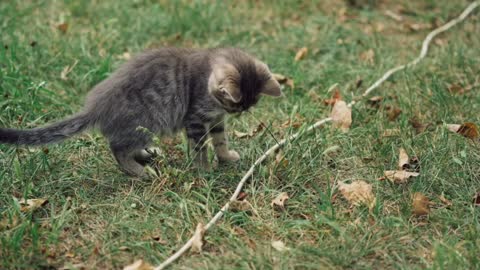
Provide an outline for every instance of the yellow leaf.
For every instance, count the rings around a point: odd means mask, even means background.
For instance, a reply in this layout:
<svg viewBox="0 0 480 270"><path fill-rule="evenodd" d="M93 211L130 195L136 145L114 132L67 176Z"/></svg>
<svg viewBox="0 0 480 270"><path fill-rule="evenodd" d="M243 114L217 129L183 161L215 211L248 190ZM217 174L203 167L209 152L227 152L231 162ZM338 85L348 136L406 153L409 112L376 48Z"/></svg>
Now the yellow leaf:
<svg viewBox="0 0 480 270"><path fill-rule="evenodd" d="M430 200L425 196L421 193L417 192L413 194L412 205L412 211L415 216L424 216L429 214L430 212Z"/></svg>
<svg viewBox="0 0 480 270"><path fill-rule="evenodd" d="M330 117L332 118L333 126L340 129L344 132L348 131L352 123L351 108L348 107L345 101L341 100L337 100L334 105L331 112Z"/></svg>
<svg viewBox="0 0 480 270"><path fill-rule="evenodd" d="M271 205L274 209L281 210L283 210L285 207L286 202L289 198L288 194L285 192L281 192L273 201L272 199Z"/></svg>
<svg viewBox="0 0 480 270"><path fill-rule="evenodd" d="M308 53L308 49L307 47L303 47L299 50L298 50L295 56L295 61L299 61L303 59L307 54Z"/></svg>
<svg viewBox="0 0 480 270"><path fill-rule="evenodd" d="M153 266L147 263L140 259L136 261L132 264L124 267L123 270L153 270L154 268Z"/></svg>
<svg viewBox="0 0 480 270"><path fill-rule="evenodd" d="M384 172L385 177L393 183L406 183L410 177L416 177L420 174L416 172L411 172L400 170L389 170Z"/></svg>
<svg viewBox="0 0 480 270"><path fill-rule="evenodd" d="M339 183L339 190L346 200L350 202L354 206L363 204L367 206L370 210L374 208L376 201L376 199L372 191L372 186L364 181L355 181L350 184L346 184L342 182Z"/></svg>
<svg viewBox="0 0 480 270"><path fill-rule="evenodd" d="M274 249L280 252L286 251L290 249L287 247L286 246L282 241L273 241L272 244L271 244Z"/></svg>
<svg viewBox="0 0 480 270"><path fill-rule="evenodd" d="M404 170L407 165L408 167L409 162L409 158L404 148L400 148L399 151L399 157L398 166L399 170Z"/></svg>
<svg viewBox="0 0 480 270"><path fill-rule="evenodd" d="M191 249L192 252L199 253L202 251L203 243L203 239L205 231L204 227L202 223L199 223L196 228L196 230L193 236L193 240L192 244Z"/></svg>
<svg viewBox="0 0 480 270"><path fill-rule="evenodd" d="M21 208L20 210L23 212L30 212L35 210L39 208L48 202L48 200L46 199L41 198L39 199L26 199L28 200L23 199L19 201Z"/></svg>

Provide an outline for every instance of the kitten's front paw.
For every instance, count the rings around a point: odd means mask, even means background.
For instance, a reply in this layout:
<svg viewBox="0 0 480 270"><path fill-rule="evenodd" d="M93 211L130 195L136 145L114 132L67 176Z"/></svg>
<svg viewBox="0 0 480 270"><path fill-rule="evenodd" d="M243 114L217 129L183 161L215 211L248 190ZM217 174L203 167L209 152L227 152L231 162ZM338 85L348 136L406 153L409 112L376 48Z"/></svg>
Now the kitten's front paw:
<svg viewBox="0 0 480 270"><path fill-rule="evenodd" d="M234 150L230 150L227 152L217 156L220 162L221 161L232 162L236 162L240 160L240 155Z"/></svg>

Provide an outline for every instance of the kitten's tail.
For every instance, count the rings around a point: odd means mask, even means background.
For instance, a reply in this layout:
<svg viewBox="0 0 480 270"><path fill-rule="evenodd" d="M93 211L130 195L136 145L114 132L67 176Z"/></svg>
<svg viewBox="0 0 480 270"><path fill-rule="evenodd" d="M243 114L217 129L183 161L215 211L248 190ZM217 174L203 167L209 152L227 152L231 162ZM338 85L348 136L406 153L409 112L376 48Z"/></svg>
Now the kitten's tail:
<svg viewBox="0 0 480 270"><path fill-rule="evenodd" d="M4 128L0 128L0 143L23 145L39 145L52 143L64 140L84 130L90 126L93 121L88 113L80 113L78 114L66 119L43 127L26 130L21 130Z"/></svg>

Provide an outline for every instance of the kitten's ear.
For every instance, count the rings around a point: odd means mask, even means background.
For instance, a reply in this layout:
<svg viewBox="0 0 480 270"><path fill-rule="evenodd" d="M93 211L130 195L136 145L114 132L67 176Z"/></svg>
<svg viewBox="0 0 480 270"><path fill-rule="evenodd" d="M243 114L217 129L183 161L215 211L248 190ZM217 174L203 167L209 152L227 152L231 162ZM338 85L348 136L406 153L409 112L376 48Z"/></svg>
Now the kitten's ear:
<svg viewBox="0 0 480 270"><path fill-rule="evenodd" d="M277 97L281 96L282 94L280 87L280 85L274 78L270 78L265 84L261 91L262 94L270 96Z"/></svg>
<svg viewBox="0 0 480 270"><path fill-rule="evenodd" d="M209 79L209 85L210 91L220 92L221 96L226 99L236 103L240 102L242 96L238 88L228 82L227 78L234 78L239 76L238 71L230 64L226 63L217 64L213 65L212 69L212 73Z"/></svg>

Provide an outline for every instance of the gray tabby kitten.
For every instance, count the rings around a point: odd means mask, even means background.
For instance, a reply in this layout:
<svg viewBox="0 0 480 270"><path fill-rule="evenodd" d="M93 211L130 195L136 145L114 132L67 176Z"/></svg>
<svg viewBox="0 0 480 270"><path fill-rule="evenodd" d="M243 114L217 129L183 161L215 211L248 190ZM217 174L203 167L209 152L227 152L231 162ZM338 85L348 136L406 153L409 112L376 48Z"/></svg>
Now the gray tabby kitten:
<svg viewBox="0 0 480 270"><path fill-rule="evenodd" d="M69 118L44 127L22 130L0 128L0 143L23 145L38 145L51 143L63 140L90 127L97 127L108 140L112 151L121 168L129 175L140 176L144 173L144 166L153 154L145 149L151 144L151 136L138 127L146 128L154 134L163 135L172 134L184 128L195 157L194 162L201 167L209 169L206 144L207 134L211 136L216 155L220 161L237 161L240 157L236 151L228 149L225 133L224 118L225 113L237 113L247 110L259 100L261 94L272 96L281 96L280 87L265 64L239 49L182 49L166 48L145 52L126 63L108 78L96 85L88 95L83 111Z"/></svg>

